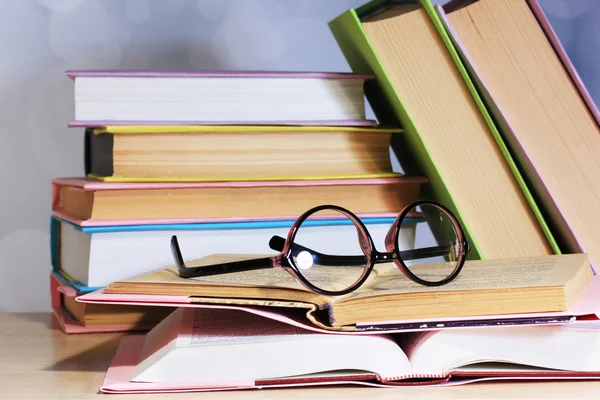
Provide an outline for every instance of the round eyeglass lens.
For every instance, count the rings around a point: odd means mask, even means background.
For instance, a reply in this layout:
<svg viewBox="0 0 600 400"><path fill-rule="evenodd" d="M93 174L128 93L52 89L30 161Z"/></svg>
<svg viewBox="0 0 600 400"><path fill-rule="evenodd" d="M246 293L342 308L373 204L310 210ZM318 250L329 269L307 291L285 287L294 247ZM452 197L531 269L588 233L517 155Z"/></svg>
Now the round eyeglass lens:
<svg viewBox="0 0 600 400"><path fill-rule="evenodd" d="M399 225L400 232L397 243L398 255L410 272L422 280L433 283L443 281L455 273L462 255L462 244L459 238L459 228L455 222L455 219L442 208L432 203L424 203L410 209Z"/></svg>
<svg viewBox="0 0 600 400"><path fill-rule="evenodd" d="M332 292L341 292L354 286L361 278L366 271L369 264L369 256L371 252L370 243L367 236L353 220L338 210L332 209L323 209L313 213L301 223L291 245L292 255L291 259L301 276L307 280L310 284L319 289Z"/></svg>

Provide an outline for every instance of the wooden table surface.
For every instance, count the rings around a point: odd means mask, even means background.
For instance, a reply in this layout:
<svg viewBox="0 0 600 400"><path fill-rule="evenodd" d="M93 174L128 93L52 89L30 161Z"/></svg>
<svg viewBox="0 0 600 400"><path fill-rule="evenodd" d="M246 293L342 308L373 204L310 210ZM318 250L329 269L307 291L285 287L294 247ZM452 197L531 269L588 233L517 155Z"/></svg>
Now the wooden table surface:
<svg viewBox="0 0 600 400"><path fill-rule="evenodd" d="M528 383L492 383L468 385L457 387L368 388L359 386L255 390L174 394L111 395L99 393L99 388L107 368L117 348L120 334L100 334L64 335L53 322L50 314L18 314L0 313L0 399L83 399L107 397L118 399L133 397L140 399L223 399L242 398L247 399L316 398L339 399L358 398L381 399L399 399L403 398L418 399L492 399L496 398L517 399L600 399L600 381Z"/></svg>

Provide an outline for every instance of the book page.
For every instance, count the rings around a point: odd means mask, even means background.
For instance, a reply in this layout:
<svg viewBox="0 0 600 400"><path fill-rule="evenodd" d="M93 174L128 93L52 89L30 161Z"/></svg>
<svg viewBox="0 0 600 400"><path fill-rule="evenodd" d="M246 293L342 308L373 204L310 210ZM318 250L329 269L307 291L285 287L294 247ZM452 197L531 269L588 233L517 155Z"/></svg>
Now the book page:
<svg viewBox="0 0 600 400"><path fill-rule="evenodd" d="M233 310L204 309L196 309L192 317L192 327L190 335L181 336L178 345L191 347L217 345L225 345L255 342L263 342L275 340L291 340L300 335L311 334L312 332L243 311Z"/></svg>
<svg viewBox="0 0 600 400"><path fill-rule="evenodd" d="M463 316L528 312L565 311L580 296L590 280L592 272L585 254L561 255L495 260L467 261L458 277L448 284L436 287L424 286L412 281L401 273L392 263L376 265L368 280L358 290L342 296L324 296L306 289L286 271L272 268L189 279L179 277L174 268L163 269L129 281L115 282L105 289L105 293L178 295L234 299L238 298L247 299L278 300L316 304L322 310L327 309L331 326L350 325L362 322L394 321L408 319L459 317ZM341 286L347 285L348 274L347 269L356 267L335 266L323 269L321 276L315 275L318 279L329 280ZM427 264L417 267L435 272L436 264Z"/></svg>
<svg viewBox="0 0 600 400"><path fill-rule="evenodd" d="M211 275L199 277L185 278L180 277L175 266L170 267L129 279L124 283L158 283L167 285L174 284L197 285L240 286L291 289L309 291L288 272L282 268L275 268L265 263L265 268L255 270ZM355 282L357 274L354 266L325 266L319 265L311 274L311 283L319 287L341 290L347 288ZM265 258L270 256L262 255L215 254L185 263L187 267L193 267L253 259ZM378 269L395 269L394 264L388 263L387 267L377 265ZM373 279L380 274L375 271L369 279Z"/></svg>
<svg viewBox="0 0 600 400"><path fill-rule="evenodd" d="M378 274L377 279L371 279L351 297L357 298L390 293L407 293L460 291L493 289L530 288L550 286L560 286L573 277L581 268L582 263L587 263L587 256L579 254L569 255L532 257L511 259L483 260L466 261L458 277L453 281L445 285L437 287L429 287L413 282L397 269L388 269ZM439 264L424 264L411 267L419 277L436 276L436 269L447 271L449 267Z"/></svg>
<svg viewBox="0 0 600 400"><path fill-rule="evenodd" d="M409 357L414 371L421 373L442 371L447 374L461 367L478 363L505 363L549 369L575 371L600 371L600 333L594 330L579 330L568 328L568 325L512 327L445 330L437 332L423 341Z"/></svg>
<svg viewBox="0 0 600 400"><path fill-rule="evenodd" d="M169 329L163 329L156 332L158 343L166 343L160 337L169 338L177 334L175 347L170 343L156 350L136 368L135 381L148 382L178 382L220 385L224 383L241 382L320 374L335 376L338 372L359 371L378 374L384 380L410 373L410 366L404 353L390 337L383 335L340 335L312 332L242 311L234 310L200 309L181 308L174 313L180 317L181 323L168 325Z"/></svg>

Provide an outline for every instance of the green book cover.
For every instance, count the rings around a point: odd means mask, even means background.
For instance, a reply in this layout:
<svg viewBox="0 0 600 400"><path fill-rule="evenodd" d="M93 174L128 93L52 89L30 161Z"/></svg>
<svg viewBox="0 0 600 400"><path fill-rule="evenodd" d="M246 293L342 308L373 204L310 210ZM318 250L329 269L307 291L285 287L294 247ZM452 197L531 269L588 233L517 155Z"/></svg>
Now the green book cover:
<svg viewBox="0 0 600 400"><path fill-rule="evenodd" d="M377 78L373 83L375 87L365 88L370 102L378 117L391 115L402 124L406 134L401 136L414 158L418 160L421 171L429 177L433 196L452 210L461 222L472 244L471 258L485 258L470 230L462 217L461 210L453 200L445 183L441 178L434 160L429 155L411 118L408 114L402 100L395 91L388 76L370 43L359 16L375 12L392 4L405 3L417 3L413 1L375 0L355 9L350 9L330 22L329 26L350 66L354 72L374 74ZM519 170L475 88L437 13L429 0L419 0L420 4L426 11L446 47L484 118L489 129L521 189L553 251L560 255L559 248L553 236Z"/></svg>

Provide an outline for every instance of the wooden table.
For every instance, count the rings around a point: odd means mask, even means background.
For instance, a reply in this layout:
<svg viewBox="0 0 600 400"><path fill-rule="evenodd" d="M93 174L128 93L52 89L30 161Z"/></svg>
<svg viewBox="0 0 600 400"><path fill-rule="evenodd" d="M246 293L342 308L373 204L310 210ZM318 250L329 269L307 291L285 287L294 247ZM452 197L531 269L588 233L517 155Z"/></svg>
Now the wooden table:
<svg viewBox="0 0 600 400"><path fill-rule="evenodd" d="M14 314L0 313L0 399L84 399L106 397L118 399L133 397L152 399L223 399L238 398L251 399L314 398L345 399L351 398L390 399L408 398L413 399L437 398L442 399L490 399L494 398L521 399L600 399L600 381L531 383L500 383L476 384L457 387L419 387L386 389L357 387L330 387L194 393L178 394L113 395L99 394L98 389L119 342L120 334L102 334L66 335L59 331L49 314Z"/></svg>

